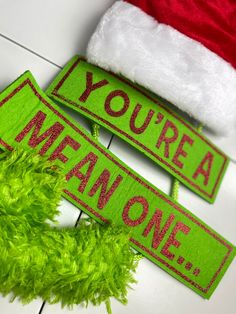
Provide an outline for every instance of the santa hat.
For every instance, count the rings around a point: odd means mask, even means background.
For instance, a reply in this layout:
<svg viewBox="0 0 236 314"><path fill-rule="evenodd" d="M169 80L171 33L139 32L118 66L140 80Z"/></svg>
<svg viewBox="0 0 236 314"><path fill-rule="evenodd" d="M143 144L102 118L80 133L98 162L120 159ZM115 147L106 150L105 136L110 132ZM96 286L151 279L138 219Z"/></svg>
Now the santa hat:
<svg viewBox="0 0 236 314"><path fill-rule="evenodd" d="M225 134L232 130L236 123L236 0L129 0L125 1L118 1L105 13L88 45L87 54L88 61L106 69L121 74L161 96L192 116L214 131L220 133Z"/></svg>

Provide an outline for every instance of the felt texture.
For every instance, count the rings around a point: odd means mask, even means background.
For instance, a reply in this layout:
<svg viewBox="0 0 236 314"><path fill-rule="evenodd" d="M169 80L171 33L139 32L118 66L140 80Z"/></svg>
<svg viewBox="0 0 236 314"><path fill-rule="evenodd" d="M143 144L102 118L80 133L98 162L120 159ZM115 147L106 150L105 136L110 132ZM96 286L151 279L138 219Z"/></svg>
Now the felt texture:
<svg viewBox="0 0 236 314"><path fill-rule="evenodd" d="M189 37L199 42L212 51L230 63L236 68L236 4L235 0L214 1L210 0L173 0L169 1L163 0L127 0L125 1L138 7L148 14L154 17L158 22L169 25Z"/></svg>
<svg viewBox="0 0 236 314"><path fill-rule="evenodd" d="M57 206L61 198L62 190L65 185L65 179L60 168L53 163L35 153L29 153L21 149L17 149L12 152L7 151L0 154L0 265L0 292L4 295L11 294L11 299L19 298L23 303L27 303L39 297L50 303L61 302L62 306L67 306L71 307L80 303L98 305L105 301L109 313L111 313L110 302L110 297L114 297L123 304L127 304L127 288L135 282L133 275L137 265L137 258L129 245L129 233L128 228L114 225L108 225L102 226L95 222L84 220L80 224L79 228L56 228L49 225L49 221L55 221L55 214L57 214Z"/></svg>
<svg viewBox="0 0 236 314"><path fill-rule="evenodd" d="M209 202L214 202L229 161L226 155L196 131L196 129L175 113L161 100L120 77L115 76L87 62L81 58L75 56L58 75L47 90L47 95L60 104L68 106L111 131L136 148L176 177L184 184ZM212 157L203 164L201 173L195 175L205 157L210 153ZM168 144L168 138L174 139Z"/></svg>
<svg viewBox="0 0 236 314"><path fill-rule="evenodd" d="M67 182L62 195L96 220L105 223L111 222L118 226L128 226L130 230L130 243L134 248L177 279L205 298L209 298L220 281L235 255L235 247L185 208L173 200L133 171L99 143L80 126L69 117L59 108L40 90L30 72L27 72L0 94L0 142L2 147L7 148L21 146L28 150L35 149L42 155L48 156L49 160L55 160L56 164L62 166Z"/></svg>
<svg viewBox="0 0 236 314"><path fill-rule="evenodd" d="M190 38L168 25L159 22L134 5L118 0L106 13L100 22L88 45L87 52L88 61L113 72L120 74L160 95L207 126L216 133L225 135L234 129L236 125L236 71L230 64L197 41Z"/></svg>

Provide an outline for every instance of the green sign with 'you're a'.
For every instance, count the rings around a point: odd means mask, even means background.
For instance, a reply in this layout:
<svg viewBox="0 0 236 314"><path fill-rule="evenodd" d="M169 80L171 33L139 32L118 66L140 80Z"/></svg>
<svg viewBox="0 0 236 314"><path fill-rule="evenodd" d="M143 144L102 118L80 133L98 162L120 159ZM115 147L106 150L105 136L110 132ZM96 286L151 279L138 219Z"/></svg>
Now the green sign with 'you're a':
<svg viewBox="0 0 236 314"><path fill-rule="evenodd" d="M56 102L69 107L99 124L123 139L169 172L189 188L210 203L214 202L229 161L226 155L199 132L189 123L169 108L166 103L149 92L133 84L125 79L86 62L83 58L76 56L71 60L59 74L48 89L47 94Z"/></svg>

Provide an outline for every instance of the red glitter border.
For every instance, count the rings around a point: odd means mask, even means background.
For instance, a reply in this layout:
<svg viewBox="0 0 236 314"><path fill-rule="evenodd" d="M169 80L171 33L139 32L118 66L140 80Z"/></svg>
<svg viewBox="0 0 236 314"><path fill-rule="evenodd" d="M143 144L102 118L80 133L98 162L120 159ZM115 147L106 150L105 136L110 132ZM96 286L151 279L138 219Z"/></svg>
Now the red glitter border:
<svg viewBox="0 0 236 314"><path fill-rule="evenodd" d="M214 186L211 193L212 194L208 193L204 190L198 185L192 181L178 170L176 169L170 164L143 144L137 140L108 121L100 117L87 109L63 96L58 93L59 90L65 81L70 75L76 67L81 61L87 61L83 58L79 57L70 68L51 93L55 96L65 101L69 104L73 106L78 107L83 111L93 117L102 122L126 137L150 154L162 163L164 164L170 169L181 177L192 186L197 190L211 199L213 198L216 189L222 176L222 174L225 168L227 160L227 157L213 145L209 142L200 134L173 112L164 106L155 99L154 99L136 86L134 86L128 81L123 78L118 76L114 73L102 69L103 71L108 73L124 83L125 83L142 94L150 100L159 105L160 107L173 116L181 123L194 133L195 135L199 137L216 152L223 157L224 161L218 175Z"/></svg>
<svg viewBox="0 0 236 314"><path fill-rule="evenodd" d="M226 247L228 251L218 269L211 280L207 287L205 288L202 287L182 273L176 269L140 243L134 239L131 238L130 241L147 253L190 284L204 293L207 293L210 288L217 278L220 272L227 260L233 250L233 247L222 239L218 237L218 235L214 233L205 226L189 213L186 212L176 204L159 192L145 182L127 169L104 150L95 142L85 134L70 121L59 112L45 99L38 93L35 87L29 78L24 81L15 89L4 99L0 103L0 107L1 107L18 92L24 87L28 84L37 98L49 109L78 133L87 141L105 156L136 181L142 185L171 206L176 210L185 216L219 242ZM66 194L77 203L85 208L98 218L102 220L103 222L107 222L107 220L81 200L69 191L65 189L64 192ZM13 148L3 140L0 137L0 144L7 148L9 150L13 150Z"/></svg>

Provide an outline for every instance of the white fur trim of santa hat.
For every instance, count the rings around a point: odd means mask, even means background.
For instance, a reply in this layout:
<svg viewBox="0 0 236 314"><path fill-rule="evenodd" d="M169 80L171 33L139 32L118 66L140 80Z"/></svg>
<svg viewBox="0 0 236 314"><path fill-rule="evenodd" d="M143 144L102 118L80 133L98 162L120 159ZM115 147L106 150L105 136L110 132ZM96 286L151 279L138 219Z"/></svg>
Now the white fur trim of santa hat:
<svg viewBox="0 0 236 314"><path fill-rule="evenodd" d="M168 25L162 24L135 6L124 1L117 1L104 15L90 41L87 50L87 57L88 61L110 71L121 74L166 99L217 133L228 134L236 124L236 71L232 65L197 41L190 38Z"/></svg>

